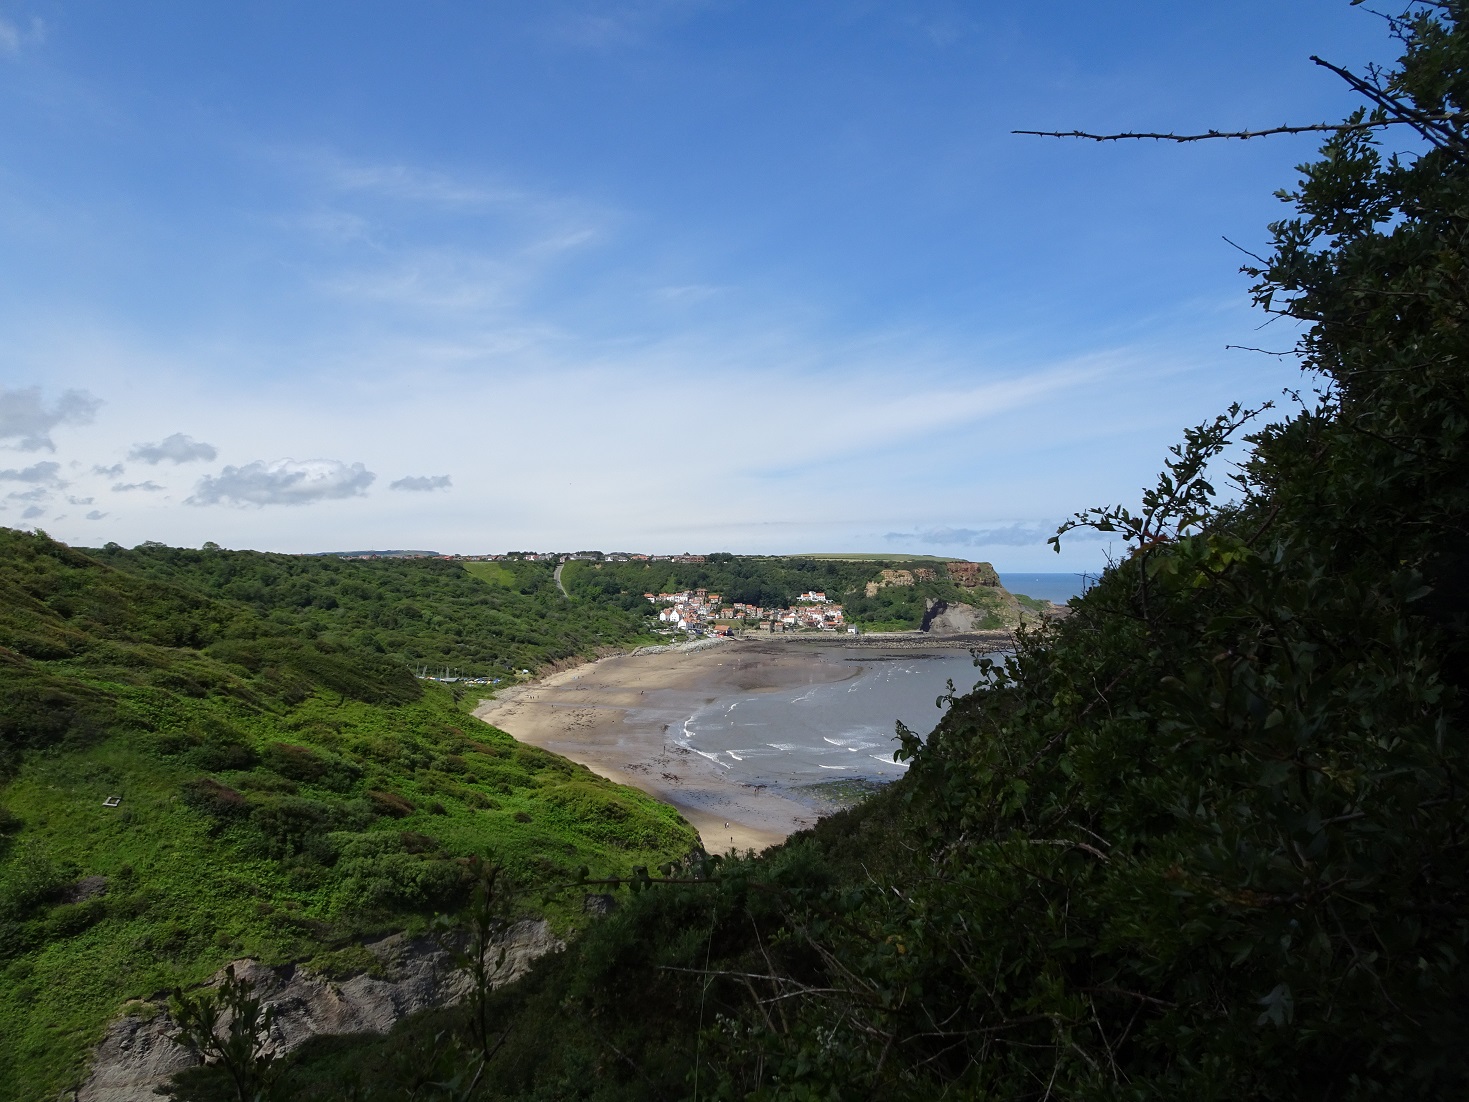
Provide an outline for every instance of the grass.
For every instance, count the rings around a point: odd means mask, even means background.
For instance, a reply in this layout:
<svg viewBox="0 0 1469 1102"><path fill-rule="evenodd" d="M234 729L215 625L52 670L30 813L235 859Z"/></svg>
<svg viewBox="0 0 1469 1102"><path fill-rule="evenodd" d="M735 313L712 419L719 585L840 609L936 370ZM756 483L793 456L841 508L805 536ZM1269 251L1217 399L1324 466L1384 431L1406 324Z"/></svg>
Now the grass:
<svg viewBox="0 0 1469 1102"><path fill-rule="evenodd" d="M76 1084L88 1051L126 1001L201 982L233 958L342 965L366 936L424 928L434 914L461 906L478 857L502 862L525 907L566 931L580 914L554 890L575 881L582 867L614 875L684 856L698 845L697 834L673 809L475 720L457 687L415 681L398 662L371 652L338 651L329 640L290 632L312 616L277 605L265 617L245 604L112 567L46 539L0 530L0 1027L0 1102L41 1102ZM448 605L435 606L433 587L418 587L419 620L449 619L463 595L447 584ZM105 877L105 895L73 901L79 880ZM515 644L533 651L533 635Z"/></svg>
<svg viewBox="0 0 1469 1102"><path fill-rule="evenodd" d="M0 1071L0 1099L47 1099L74 1082L84 1056L125 1000L201 982L230 960L249 955L275 964L331 955L374 933L421 926L435 907L403 895L393 862L354 872L343 855L330 865L300 854L272 855L251 823L222 821L192 807L182 796L185 784L201 775L193 754L161 754L154 737L120 735L83 751L30 758L3 792L4 803L24 824L3 865L33 867L63 883L98 874L109 879L105 897L75 906L55 898L28 919L25 936L37 944L0 965L0 1035L6 1038ZM577 915L556 897L543 903L537 893L574 880L579 866L624 873L636 864L656 864L694 849L698 838L673 810L463 715L445 689L432 687L420 703L389 709L317 695L295 709L286 723L258 722L252 742L287 736L295 745L348 760L364 770L351 792L288 781L263 766L208 774L233 790L268 801L272 788L331 807L371 789L387 789L413 807L402 818L377 816L359 831L332 832L331 840L341 852L359 839L378 839L410 874L424 867L456 869L456 859L491 854L511 868L532 906L564 929ZM404 853L403 838L413 835L423 853ZM103 799L122 794L121 807L104 808ZM452 907L452 890L438 900Z"/></svg>
<svg viewBox="0 0 1469 1102"><path fill-rule="evenodd" d="M1020 606L1029 611L1040 613L1048 611L1051 606L1051 602L1022 594L1014 593L1013 595Z"/></svg>
<svg viewBox="0 0 1469 1102"><path fill-rule="evenodd" d="M472 576L487 583L508 588L516 584L516 575L512 570L496 562L470 562L463 564L464 569Z"/></svg>

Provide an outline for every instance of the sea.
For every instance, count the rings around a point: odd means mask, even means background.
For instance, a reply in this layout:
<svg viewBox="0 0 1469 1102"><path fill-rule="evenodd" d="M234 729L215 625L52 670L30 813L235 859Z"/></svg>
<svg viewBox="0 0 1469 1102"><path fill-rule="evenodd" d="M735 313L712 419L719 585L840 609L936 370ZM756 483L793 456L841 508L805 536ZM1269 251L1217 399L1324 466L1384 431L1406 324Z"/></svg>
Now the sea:
<svg viewBox="0 0 1469 1102"><path fill-rule="evenodd" d="M942 717L950 690L960 696L973 688L980 675L968 650L892 651L856 647L824 650L824 659L850 666L850 676L835 682L727 695L705 705L686 719L681 729L669 732L676 742L716 763L734 782L789 790L836 781L880 783L900 777L908 766L892 759L898 744L895 730L898 720L925 736Z"/></svg>
<svg viewBox="0 0 1469 1102"><path fill-rule="evenodd" d="M999 577L1003 587L1012 593L1025 595L1033 598L1052 601L1058 604L1065 604L1070 598L1081 595L1097 580L1098 574L1070 573L1022 573L1000 572Z"/></svg>

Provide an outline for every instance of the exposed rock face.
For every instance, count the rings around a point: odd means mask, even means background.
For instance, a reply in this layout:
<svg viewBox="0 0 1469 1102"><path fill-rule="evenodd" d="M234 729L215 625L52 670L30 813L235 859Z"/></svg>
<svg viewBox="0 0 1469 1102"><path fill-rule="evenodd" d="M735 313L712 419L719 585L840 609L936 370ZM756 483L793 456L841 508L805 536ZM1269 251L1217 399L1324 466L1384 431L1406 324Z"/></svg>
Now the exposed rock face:
<svg viewBox="0 0 1469 1102"><path fill-rule="evenodd" d="M921 625L921 630L935 635L958 634L979 630L988 613L971 605L961 603L951 604L941 600L934 600L929 605Z"/></svg>
<svg viewBox="0 0 1469 1102"><path fill-rule="evenodd" d="M955 584L963 588L975 588L979 586L997 587L1001 584L998 575L991 563L977 562L949 562L946 566L949 577Z"/></svg>
<svg viewBox="0 0 1469 1102"><path fill-rule="evenodd" d="M108 882L107 877L99 875L92 875L77 881L65 890L62 897L66 903L75 903L106 895L108 888Z"/></svg>
<svg viewBox="0 0 1469 1102"><path fill-rule="evenodd" d="M157 1102L158 1098L152 1088L163 1083L175 1072L197 1063L192 1053L172 1040L173 1026L165 1014L146 1020L130 1016L122 1018L112 1024L94 1054L91 1074L73 1097L91 1102Z"/></svg>
<svg viewBox="0 0 1469 1102"><path fill-rule="evenodd" d="M915 582L913 573L907 570L897 569L881 569L878 580L866 582L865 593L869 598L875 595L878 590L890 586L913 586Z"/></svg>
<svg viewBox="0 0 1469 1102"><path fill-rule="evenodd" d="M233 963L236 975L250 980L267 1005L277 1010L268 1048L277 1054L289 1052L315 1035L389 1031L400 1019L421 1010L455 1004L468 992L469 980L453 968L445 951L436 942L396 934L365 946L382 962L382 976L360 974L338 982L291 965L276 969L248 959ZM197 1063L193 1053L171 1040L176 1028L162 1006L152 1018L126 1016L114 1022L95 1052L88 1077L73 1096L76 1102L158 1102L154 1090L177 1071ZM515 923L506 937L506 957L496 985L516 980L539 955L564 947L543 920Z"/></svg>

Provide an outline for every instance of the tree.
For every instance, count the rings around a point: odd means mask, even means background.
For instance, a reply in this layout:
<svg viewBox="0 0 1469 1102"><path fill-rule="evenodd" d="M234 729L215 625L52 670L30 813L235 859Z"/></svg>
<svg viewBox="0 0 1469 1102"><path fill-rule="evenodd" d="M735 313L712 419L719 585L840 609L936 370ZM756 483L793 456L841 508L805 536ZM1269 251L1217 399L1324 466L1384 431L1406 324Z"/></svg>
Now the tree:
<svg viewBox="0 0 1469 1102"><path fill-rule="evenodd" d="M267 1048L275 1009L263 1006L248 980L235 974L234 965L229 965L219 987L192 995L176 989L170 1001L171 1014L179 1029L178 1039L206 1062L216 1064L228 1077L238 1102L263 1102L271 1097L275 1057Z"/></svg>

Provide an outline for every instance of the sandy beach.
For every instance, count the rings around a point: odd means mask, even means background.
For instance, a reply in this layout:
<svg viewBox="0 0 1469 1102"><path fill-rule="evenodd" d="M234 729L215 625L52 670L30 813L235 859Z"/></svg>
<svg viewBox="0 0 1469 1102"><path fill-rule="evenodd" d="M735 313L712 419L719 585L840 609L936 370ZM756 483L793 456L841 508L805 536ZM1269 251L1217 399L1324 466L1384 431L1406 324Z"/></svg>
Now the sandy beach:
<svg viewBox="0 0 1469 1102"><path fill-rule="evenodd" d="M818 813L809 806L760 786L733 781L711 762L668 737L692 712L727 694L777 692L802 686L832 683L856 677L856 668L828 650L783 640L740 639L701 649L615 656L553 674L534 683L508 688L482 704L473 714L521 741L559 753L614 781L635 787L673 806L699 831L706 849L715 853L765 849L815 822ZM965 646L961 640L926 640L926 645Z"/></svg>

